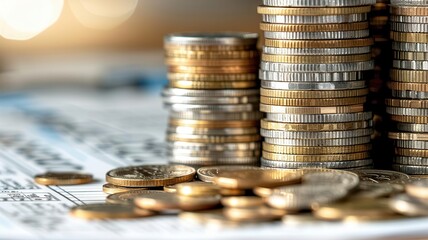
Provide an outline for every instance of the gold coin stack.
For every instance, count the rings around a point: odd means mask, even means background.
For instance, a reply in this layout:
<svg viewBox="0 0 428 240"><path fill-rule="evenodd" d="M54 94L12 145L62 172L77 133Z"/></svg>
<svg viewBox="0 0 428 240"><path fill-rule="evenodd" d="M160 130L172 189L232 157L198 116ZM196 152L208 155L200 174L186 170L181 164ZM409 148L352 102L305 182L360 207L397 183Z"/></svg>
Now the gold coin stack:
<svg viewBox="0 0 428 240"><path fill-rule="evenodd" d="M393 169L410 174L428 174L428 59L428 2L419 0L391 0L391 35L393 54L393 68L391 71L391 81L387 84L391 92L391 98L386 100L386 110L393 122L389 136L394 144L395 155L393 162Z"/></svg>
<svg viewBox="0 0 428 240"><path fill-rule="evenodd" d="M163 91L164 103L170 108L170 120L167 135L170 162L196 166L217 165L235 165L239 164L248 165L254 165L259 163L261 146L260 145L259 123L261 116L259 109L259 85L257 72L259 61L259 53L257 49L258 34L252 33L199 33L191 34L173 34L165 37L165 45L168 69L169 88Z"/></svg>
<svg viewBox="0 0 428 240"><path fill-rule="evenodd" d="M260 72L261 84L261 101L260 110L266 113L266 118L261 120L261 134L264 138L261 166L277 168L302 168L313 167L346 169L370 167L374 161L370 158L372 126L372 113L365 111L364 106L368 92L367 81L374 66L371 54L371 47L373 40L369 35L368 14L376 0L339 0L335 1L321 0L263 0L263 5L258 7L258 13L262 15L263 21L260 26L265 36Z"/></svg>

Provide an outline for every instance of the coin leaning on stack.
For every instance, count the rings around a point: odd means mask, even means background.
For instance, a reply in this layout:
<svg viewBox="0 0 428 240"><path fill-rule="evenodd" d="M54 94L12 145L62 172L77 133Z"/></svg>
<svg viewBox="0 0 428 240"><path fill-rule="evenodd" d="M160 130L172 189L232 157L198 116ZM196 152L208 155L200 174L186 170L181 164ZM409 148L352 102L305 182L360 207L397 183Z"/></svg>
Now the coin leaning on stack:
<svg viewBox="0 0 428 240"><path fill-rule="evenodd" d="M391 15L391 33L392 47L394 56L393 61L393 68L391 72L391 80L388 84L392 94L391 98L386 100L386 110L394 124L393 127L389 133L389 137L394 144L395 152L392 169L410 174L423 175L428 173L428 124L428 41L428 1L405 0L392 0L390 9Z"/></svg>
<svg viewBox="0 0 428 240"><path fill-rule="evenodd" d="M259 53L257 49L258 34L252 33L222 33L214 34L202 33L174 34L165 37L166 61L168 69L169 88L164 89L163 95L165 104L170 110L170 120L167 135L169 146L170 162L196 166L217 165L257 165L260 160L260 147L259 121L261 117L259 110L259 86L257 72L259 61Z"/></svg>
<svg viewBox="0 0 428 240"><path fill-rule="evenodd" d="M263 5L258 7L258 13L262 15L263 22L259 26L264 32L265 39L259 75L261 79L261 101L260 110L266 113L266 117L261 122L261 134L264 138L261 164L265 167L282 168L296 168L315 167L345 169L370 167L373 163L369 153L371 149L370 143L372 131L372 114L365 111L364 106L368 92L367 81L374 66L371 56L371 47L373 40L369 34L368 13L376 0L340 0L336 1L312 0L305 1L291 0L263 0Z"/></svg>

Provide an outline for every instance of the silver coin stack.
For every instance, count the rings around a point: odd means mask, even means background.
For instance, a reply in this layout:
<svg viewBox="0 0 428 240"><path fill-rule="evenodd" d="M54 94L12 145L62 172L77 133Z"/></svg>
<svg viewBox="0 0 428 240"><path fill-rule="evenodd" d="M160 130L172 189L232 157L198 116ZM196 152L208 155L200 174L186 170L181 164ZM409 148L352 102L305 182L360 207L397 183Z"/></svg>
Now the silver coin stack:
<svg viewBox="0 0 428 240"><path fill-rule="evenodd" d="M262 15L261 29L264 33L265 41L259 75L261 79L261 101L260 110L266 113L266 117L261 122L261 134L264 138L261 163L263 167L284 168L289 169L311 167L346 169L371 167L373 162L370 156L372 127L372 113L365 111L364 106L368 92L367 81L374 66L371 55L371 47L373 40L369 35L368 13L377 0L263 0L263 5L258 7L258 13Z"/></svg>
<svg viewBox="0 0 428 240"><path fill-rule="evenodd" d="M166 61L168 68L169 87L163 91L164 104L170 109L170 119L167 137L170 162L195 166L220 165L258 165L260 161L261 137L259 133L259 129L261 114L259 110L259 87L258 76L259 52L257 48L258 35L254 33L221 33L215 34L201 33L173 34L165 37Z"/></svg>
<svg viewBox="0 0 428 240"><path fill-rule="evenodd" d="M393 68L391 71L391 81L387 84L391 92L391 98L386 100L386 110L392 121L391 131L389 133L389 137L393 143L395 154L392 167L396 170L409 174L419 175L424 175L428 174L428 61L428 1L424 0L391 0L391 23L390 23L393 54Z"/></svg>

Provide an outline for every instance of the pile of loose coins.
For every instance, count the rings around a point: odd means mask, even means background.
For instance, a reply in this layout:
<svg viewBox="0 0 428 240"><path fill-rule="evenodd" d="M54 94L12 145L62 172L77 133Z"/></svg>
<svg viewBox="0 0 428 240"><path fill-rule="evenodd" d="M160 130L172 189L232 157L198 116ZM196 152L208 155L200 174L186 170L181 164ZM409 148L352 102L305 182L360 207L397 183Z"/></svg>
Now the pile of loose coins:
<svg viewBox="0 0 428 240"><path fill-rule="evenodd" d="M175 34L165 37L166 61L168 68L169 87L163 91L164 103L170 108L170 119L167 137L171 163L201 166L225 164L255 165L259 164L261 146L260 145L259 122L261 117L259 110L259 83L257 74L259 62L259 53L257 49L258 34L249 33L229 33L205 34Z"/></svg>
<svg viewBox="0 0 428 240"><path fill-rule="evenodd" d="M404 173L384 170L362 169L349 171L317 168L295 169L282 169L262 168L251 166L216 166L202 167L197 170L189 166L179 165L143 165L113 169L106 173L106 183L103 189L108 195L105 203L94 203L74 207L69 211L73 217L87 219L119 219L151 217L165 214L170 216L177 215L184 221L198 224L228 227L238 227L244 225L281 220L287 225L292 225L319 222L343 221L360 222L393 220L411 217L428 216L428 180L424 178L412 178ZM92 179L91 174L69 173L49 173L35 176L35 182L46 185L63 185L91 183Z"/></svg>
<svg viewBox="0 0 428 240"><path fill-rule="evenodd" d="M370 156L372 127L372 113L364 110L368 92L367 82L374 67L371 54L372 39L369 34L368 13L376 0L340 0L336 1L312 0L305 1L291 0L263 0L263 5L258 7L258 13L262 15L263 21L260 26L264 32L265 40L260 67L261 89L260 111L266 113L266 117L261 122L261 134L264 138L261 164L266 167L294 169L292 168L315 167L344 169L370 167L373 162Z"/></svg>
<svg viewBox="0 0 428 240"><path fill-rule="evenodd" d="M393 169L399 171L409 174L428 174L428 63L428 2L424 1L408 0L393 0L391 3L391 36L394 58L391 73L391 81L387 84L391 91L391 98L386 100L386 110L393 122L389 136L394 145L395 155L393 161Z"/></svg>

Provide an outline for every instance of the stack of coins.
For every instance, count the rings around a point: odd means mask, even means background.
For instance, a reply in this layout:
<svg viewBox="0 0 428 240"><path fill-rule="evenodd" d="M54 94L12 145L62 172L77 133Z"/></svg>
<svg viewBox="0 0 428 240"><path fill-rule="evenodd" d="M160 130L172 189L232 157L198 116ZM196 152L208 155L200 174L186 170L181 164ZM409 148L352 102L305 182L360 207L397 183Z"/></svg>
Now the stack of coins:
<svg viewBox="0 0 428 240"><path fill-rule="evenodd" d="M257 72L259 61L259 53L257 49L258 34L252 33L220 33L218 34L174 34L166 37L165 42L168 70L169 87L164 90L163 94L165 104L170 108L170 120L167 135L170 162L196 166L217 165L234 165L239 164L254 165L259 163L260 153L260 144L259 123L261 116L259 109L259 85Z"/></svg>
<svg viewBox="0 0 428 240"><path fill-rule="evenodd" d="M374 66L371 54L372 39L369 35L368 13L376 0L339 0L335 1L321 0L263 0L263 5L258 8L263 20L261 25L265 38L260 72L261 84L261 111L267 113L261 124L261 135L265 137L263 145L262 166L278 168L295 168L314 167L347 169L372 166L372 161L369 152L371 148L370 142L372 131L372 114L364 109L368 92L367 81Z"/></svg>
<svg viewBox="0 0 428 240"><path fill-rule="evenodd" d="M393 122L389 136L394 144L395 150L395 154L393 162L393 168L397 170L410 174L428 174L428 60L428 2L419 0L393 0L391 3L391 36L394 58L391 73L391 80L387 85L391 89L392 97L386 100L386 110Z"/></svg>

